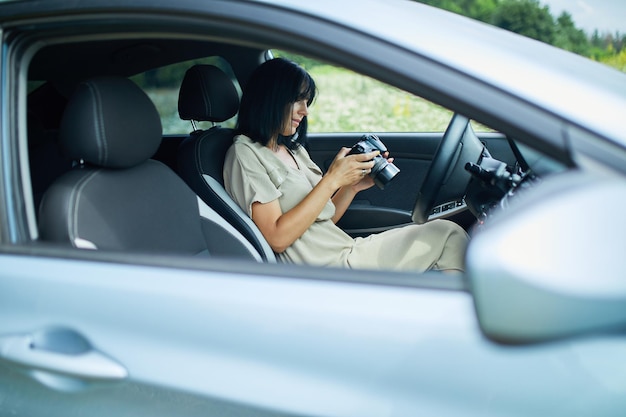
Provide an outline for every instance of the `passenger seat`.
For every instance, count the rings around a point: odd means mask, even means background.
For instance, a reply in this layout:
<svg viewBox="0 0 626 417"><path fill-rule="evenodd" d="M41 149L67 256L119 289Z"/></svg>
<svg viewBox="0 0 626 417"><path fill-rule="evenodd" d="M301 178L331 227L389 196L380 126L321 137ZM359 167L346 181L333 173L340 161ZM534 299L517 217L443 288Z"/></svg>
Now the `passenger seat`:
<svg viewBox="0 0 626 417"><path fill-rule="evenodd" d="M160 162L150 159L159 146L162 138L162 129L159 115L153 103L143 91L129 79L114 77L100 77L80 83L68 104L62 119L60 129L60 143L69 157L77 162L77 166L57 179L44 194L40 208L40 238L45 241L64 243L75 248L152 253L198 255L215 255L261 261L260 255L244 237L219 215L208 207L170 168Z"/></svg>

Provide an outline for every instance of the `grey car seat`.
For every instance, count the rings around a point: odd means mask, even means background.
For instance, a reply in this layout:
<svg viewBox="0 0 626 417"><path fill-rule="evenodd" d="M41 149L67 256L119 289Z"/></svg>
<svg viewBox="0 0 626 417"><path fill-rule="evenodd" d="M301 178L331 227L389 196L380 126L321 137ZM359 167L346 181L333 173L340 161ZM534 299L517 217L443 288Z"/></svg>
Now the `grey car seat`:
<svg viewBox="0 0 626 417"><path fill-rule="evenodd" d="M258 250L264 260L268 262L276 262L275 254L252 220L232 199L224 189L223 166L226 153L233 141L234 130L217 125L232 117L238 112L239 96L233 82L221 69L212 65L196 65L187 70L180 89L178 106L180 119L191 121L194 131L180 144L177 161L178 172L187 183L204 201L248 239L251 244ZM214 124L210 129L198 131L195 127L197 121L208 121Z"/></svg>
<svg viewBox="0 0 626 417"><path fill-rule="evenodd" d="M161 122L155 106L143 91L131 81L125 78L103 77L80 83L69 101L60 126L60 144L69 156L77 162L77 166L57 179L45 193L40 208L40 236L43 241L61 242L80 248L174 254L235 256L261 261L259 254L239 232L207 206L172 170L160 162L150 159L159 146L162 138Z"/></svg>

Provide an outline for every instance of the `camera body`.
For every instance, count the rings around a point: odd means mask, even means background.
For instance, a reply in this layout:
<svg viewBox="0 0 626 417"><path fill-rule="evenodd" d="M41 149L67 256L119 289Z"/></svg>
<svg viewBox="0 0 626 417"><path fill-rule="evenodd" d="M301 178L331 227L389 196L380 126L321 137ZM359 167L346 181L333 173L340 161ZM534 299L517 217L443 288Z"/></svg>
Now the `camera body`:
<svg viewBox="0 0 626 417"><path fill-rule="evenodd" d="M380 139L375 135L371 134L367 134L362 136L360 140L352 147L348 155L368 153L377 150L381 152L373 159L375 163L369 175L380 189L384 189L385 187L400 171L393 163L389 163L383 156L383 152L387 152L387 149Z"/></svg>

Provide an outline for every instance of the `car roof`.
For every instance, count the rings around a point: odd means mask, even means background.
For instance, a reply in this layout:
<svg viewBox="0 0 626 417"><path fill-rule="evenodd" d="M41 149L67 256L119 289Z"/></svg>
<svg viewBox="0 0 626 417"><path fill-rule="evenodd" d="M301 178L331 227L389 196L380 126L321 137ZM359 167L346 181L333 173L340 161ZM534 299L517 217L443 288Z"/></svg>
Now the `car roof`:
<svg viewBox="0 0 626 417"><path fill-rule="evenodd" d="M176 2L147 0L75 0L70 11L64 1L49 0L42 2L24 0L0 4L0 16L43 14L56 11L68 14L83 11L101 11L128 12L142 10L167 10L194 11L206 13L238 5L261 5L290 12L293 16L310 16L399 47L463 74L548 111L573 124L600 135L625 147L626 139L621 120L626 110L626 74L591 60L483 23L412 1L402 0L318 0L306 2L299 0L180 0Z"/></svg>

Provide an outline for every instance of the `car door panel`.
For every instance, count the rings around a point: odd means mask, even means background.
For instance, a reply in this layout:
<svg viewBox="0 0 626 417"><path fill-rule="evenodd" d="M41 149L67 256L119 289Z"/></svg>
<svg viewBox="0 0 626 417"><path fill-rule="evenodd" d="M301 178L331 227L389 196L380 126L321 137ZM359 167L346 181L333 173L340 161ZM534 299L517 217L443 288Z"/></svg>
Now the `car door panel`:
<svg viewBox="0 0 626 417"><path fill-rule="evenodd" d="M52 328L71 329L94 348L126 369L128 375L122 380L90 381L67 392L58 384L42 384L34 375L54 372L23 362L18 366L0 352L0 382L3 410L30 416L132 416L313 415L317 416L458 415L459 410L478 409L485 416L504 415L521 391L535 401L519 405L519 415L530 415L538 403L551 414L571 415L562 398L553 395L553 387L559 385L563 392L577 392L576 410L587 415L603 407L625 404L620 391L597 381L609 381L612 370L588 359L599 349L613 357L625 348L623 339L597 337L591 345L582 340L532 347L501 348L491 344L478 331L471 296L465 291L460 277L400 274L311 268L184 259L153 258L154 266L116 262L116 256L102 256L100 260L49 257L31 249L30 256L0 254L0 337L29 334ZM450 397L447 392L464 393ZM138 255L134 261L147 261ZM474 383L478 374L482 383Z"/></svg>
<svg viewBox="0 0 626 417"><path fill-rule="evenodd" d="M228 262L216 272L73 260L0 255L0 292L4 295L0 308L0 337L11 338L17 335L32 335L56 328L69 329L127 371L125 379L102 381L84 376L65 377L59 366L47 367L26 358L17 365L5 351L0 353L0 386L9 388L15 395L4 395L3 407L19 410L30 416L50 415L51 406L66 410L70 394L76 415L129 415L140 410L142 415L276 415L273 408L290 415L347 415L365 415L380 407L381 396L369 401L372 379L387 384L384 370L394 365L396 353L407 354L413 343L389 341L389 328L408 325L405 307L425 306L442 297L441 306L456 312L469 332L474 328L471 301L466 293L446 290L422 293L399 287L379 296L379 286L255 275L264 269L257 264L233 273L223 271L239 269ZM410 296L427 297L373 320L368 306L375 303L385 310ZM66 361L81 361L81 355L66 351ZM367 347L353 361L350 356L358 345ZM173 414L171 409L178 402L181 408ZM169 404L161 410L154 404ZM419 320L422 314L409 314ZM422 338L416 334L409 339Z"/></svg>

